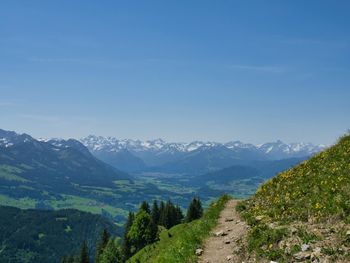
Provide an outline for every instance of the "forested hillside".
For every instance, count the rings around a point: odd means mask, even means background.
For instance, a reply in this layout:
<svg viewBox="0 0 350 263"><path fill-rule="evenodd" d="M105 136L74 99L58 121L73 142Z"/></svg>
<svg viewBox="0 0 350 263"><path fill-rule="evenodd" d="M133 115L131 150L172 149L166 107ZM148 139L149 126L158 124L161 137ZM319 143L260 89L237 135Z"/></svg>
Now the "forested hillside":
<svg viewBox="0 0 350 263"><path fill-rule="evenodd" d="M59 263L64 255L76 253L85 239L92 257L94 254L94 249L99 238L101 232L106 229L115 236L122 236L122 229L116 226L101 216L72 209L55 211L29 210L23 210L12 207L0 206L0 262L5 263L48 263L46 262Z"/></svg>
<svg viewBox="0 0 350 263"><path fill-rule="evenodd" d="M198 246L208 234L210 229L214 226L220 212L229 197L224 195L216 202L211 205L207 212L203 215L203 210L201 202L199 198L193 198L189 205L185 217L182 210L178 205L174 205L171 200L158 202L154 201L152 205L145 201L141 203L137 213L129 212L128 219L125 225L123 238L121 242L106 229L102 233L98 240L95 250L96 252L95 263L111 263L134 262L153 262L154 256L163 253L169 260L168 249L179 249L187 254L186 256L182 255L182 261L191 258L191 252L197 244ZM91 258L87 252L86 242L84 242L80 249L79 253L65 255L62 259L62 263L89 263ZM172 243L167 241L164 244L164 236L173 237L171 231L177 227L182 231L186 230L187 234L179 232L174 240L186 242L186 247L174 248ZM161 244L160 250L150 252L150 248L154 248ZM173 261L158 261L161 262L175 262ZM179 255L183 252L178 251Z"/></svg>

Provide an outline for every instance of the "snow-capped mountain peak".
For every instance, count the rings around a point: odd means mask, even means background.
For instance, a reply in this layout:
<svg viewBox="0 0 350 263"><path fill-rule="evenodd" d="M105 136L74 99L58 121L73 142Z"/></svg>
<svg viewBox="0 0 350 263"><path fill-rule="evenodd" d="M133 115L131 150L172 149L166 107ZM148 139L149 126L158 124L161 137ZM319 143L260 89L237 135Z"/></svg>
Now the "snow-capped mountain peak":
<svg viewBox="0 0 350 263"><path fill-rule="evenodd" d="M19 134L15 132L11 131L7 131L0 129L0 147L3 147L8 148L20 143L26 143L34 141L34 139L30 136L27 134Z"/></svg>
<svg viewBox="0 0 350 263"><path fill-rule="evenodd" d="M326 147L323 145L314 145L310 143L306 143L302 142L298 143L293 143L287 144L281 141L282 140L277 140L276 142L272 142L263 144L258 146L258 149L264 153L272 157L276 158L287 156L291 156L296 157L312 155L313 154L320 151Z"/></svg>
<svg viewBox="0 0 350 263"><path fill-rule="evenodd" d="M252 149L257 147L256 146L252 144L248 143L244 143L240 141L231 141L233 142L228 142L224 144L227 148L232 149L239 148L243 149L242 148Z"/></svg>

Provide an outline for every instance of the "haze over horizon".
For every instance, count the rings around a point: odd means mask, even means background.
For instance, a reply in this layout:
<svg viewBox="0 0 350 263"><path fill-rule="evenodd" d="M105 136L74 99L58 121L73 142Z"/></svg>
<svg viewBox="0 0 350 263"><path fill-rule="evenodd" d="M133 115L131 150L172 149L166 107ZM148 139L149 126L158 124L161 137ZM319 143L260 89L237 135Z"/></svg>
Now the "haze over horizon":
<svg viewBox="0 0 350 263"><path fill-rule="evenodd" d="M237 140L256 144L279 140L286 142L307 142L330 145L350 127L350 89L348 85L350 78L350 1L291 1L263 3L259 1L246 2L242 1L216 3L211 1L149 1L134 5L130 2L108 1L102 5L93 1L60 1L55 3L41 0L27 2L14 0L0 2L0 128L39 137L80 138L90 134L143 140L158 138L175 142L199 140L224 142Z"/></svg>

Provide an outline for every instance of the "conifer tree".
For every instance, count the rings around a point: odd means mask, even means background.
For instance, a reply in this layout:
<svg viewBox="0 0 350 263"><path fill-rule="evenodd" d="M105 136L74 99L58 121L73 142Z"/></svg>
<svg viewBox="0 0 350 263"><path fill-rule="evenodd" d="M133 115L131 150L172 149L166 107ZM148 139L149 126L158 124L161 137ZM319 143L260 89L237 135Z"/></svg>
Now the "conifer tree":
<svg viewBox="0 0 350 263"><path fill-rule="evenodd" d="M81 248L80 254L79 263L90 263L89 255L88 250L87 242L85 241L84 241Z"/></svg>
<svg viewBox="0 0 350 263"><path fill-rule="evenodd" d="M182 223L182 221L184 217L183 213L180 207L177 205L175 209L176 224L175 225Z"/></svg>
<svg viewBox="0 0 350 263"><path fill-rule="evenodd" d="M108 242L100 257L100 263L121 263L122 261L121 250L118 244L117 240L115 240L111 238Z"/></svg>
<svg viewBox="0 0 350 263"><path fill-rule="evenodd" d="M96 257L95 261L96 263L100 263L100 257L102 254L110 238L110 234L108 233L107 229L104 229L101 234L101 237L99 242L96 248Z"/></svg>
<svg viewBox="0 0 350 263"><path fill-rule="evenodd" d="M65 256L62 258L61 263L73 263L77 262L76 258L74 257L76 256L70 255L69 256Z"/></svg>
<svg viewBox="0 0 350 263"><path fill-rule="evenodd" d="M166 228L170 228L178 224L179 224L178 218L177 217L177 213L175 205L170 200L167 202L168 210L168 227Z"/></svg>
<svg viewBox="0 0 350 263"><path fill-rule="evenodd" d="M132 225L128 233L127 232L127 237L131 243L132 244L131 253L135 253L141 249L145 246L152 243L157 239L157 234L155 230L154 232L155 227L156 227L151 217L145 210L141 209L140 209L136 215Z"/></svg>
<svg viewBox="0 0 350 263"><path fill-rule="evenodd" d="M158 225L164 226L165 224L165 205L164 201L162 201L160 202L159 213L159 218Z"/></svg>
<svg viewBox="0 0 350 263"><path fill-rule="evenodd" d="M172 221L171 217L170 213L171 213L170 209L171 209L170 207L171 203L169 200L165 205L163 213L163 220L162 224L165 228L169 229L171 224L171 219Z"/></svg>
<svg viewBox="0 0 350 263"><path fill-rule="evenodd" d="M140 209L144 210L146 213L150 214L151 213L149 204L145 201L143 201L140 207Z"/></svg>
<svg viewBox="0 0 350 263"><path fill-rule="evenodd" d="M151 215L153 222L157 225L159 225L160 210L158 206L158 203L155 199L152 206Z"/></svg>
<svg viewBox="0 0 350 263"><path fill-rule="evenodd" d="M201 202L199 198L193 198L193 199L190 204L187 211L186 220L188 222L190 222L196 219L199 219L203 214L203 210Z"/></svg>
<svg viewBox="0 0 350 263"><path fill-rule="evenodd" d="M61 260L61 263L67 263L68 257L67 256L63 256Z"/></svg>
<svg viewBox="0 0 350 263"><path fill-rule="evenodd" d="M68 259L67 263L76 263L80 260L77 259L79 259L78 256L70 255L68 258Z"/></svg>
<svg viewBox="0 0 350 263"><path fill-rule="evenodd" d="M175 206L169 199L166 204L162 201L160 204L159 213L159 220L158 224L163 226L167 228L168 229L182 222L183 216L181 209L179 206Z"/></svg>
<svg viewBox="0 0 350 263"><path fill-rule="evenodd" d="M122 246L122 258L124 263L128 258L130 258L132 254L131 249L132 244L127 234L128 234L129 231L133 223L135 217L134 213L130 212L129 213L128 218L126 223L125 225L124 236Z"/></svg>

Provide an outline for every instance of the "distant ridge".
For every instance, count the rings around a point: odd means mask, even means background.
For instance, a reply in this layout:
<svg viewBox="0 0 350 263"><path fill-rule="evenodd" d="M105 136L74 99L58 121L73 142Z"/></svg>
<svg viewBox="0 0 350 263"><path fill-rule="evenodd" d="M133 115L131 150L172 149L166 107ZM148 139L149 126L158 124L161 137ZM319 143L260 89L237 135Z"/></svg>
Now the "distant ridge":
<svg viewBox="0 0 350 263"><path fill-rule="evenodd" d="M118 139L114 137L107 137L91 135L79 140L92 151L101 151L101 150L117 152L126 149L132 152L152 151L160 153L165 152L191 152L203 148L211 148L221 146L232 150L239 149L254 149L269 156L274 159L281 159L289 157L298 157L313 154L320 151L325 148L325 145L319 144L318 146L311 143L298 142L294 143L285 143L280 140L273 142L269 142L262 144L256 145L249 143L244 143L240 141L231 141L226 143L222 143L209 141L194 141L186 143L182 142L167 142L161 139L147 140L147 141L127 139Z"/></svg>
<svg viewBox="0 0 350 263"><path fill-rule="evenodd" d="M204 173L213 171L237 164L244 164L251 161L274 160L278 160L292 158L301 158L310 156L324 149L325 145L314 145L310 143L292 143L288 144L281 141L271 142L257 145L235 141L224 143L213 142L195 141L187 143L181 143L167 142L161 139L151 140L146 141L126 139L121 140L113 137L105 137L91 135L80 140L90 151L93 154L105 162L119 169L130 172L139 171L151 171L171 173Z"/></svg>

